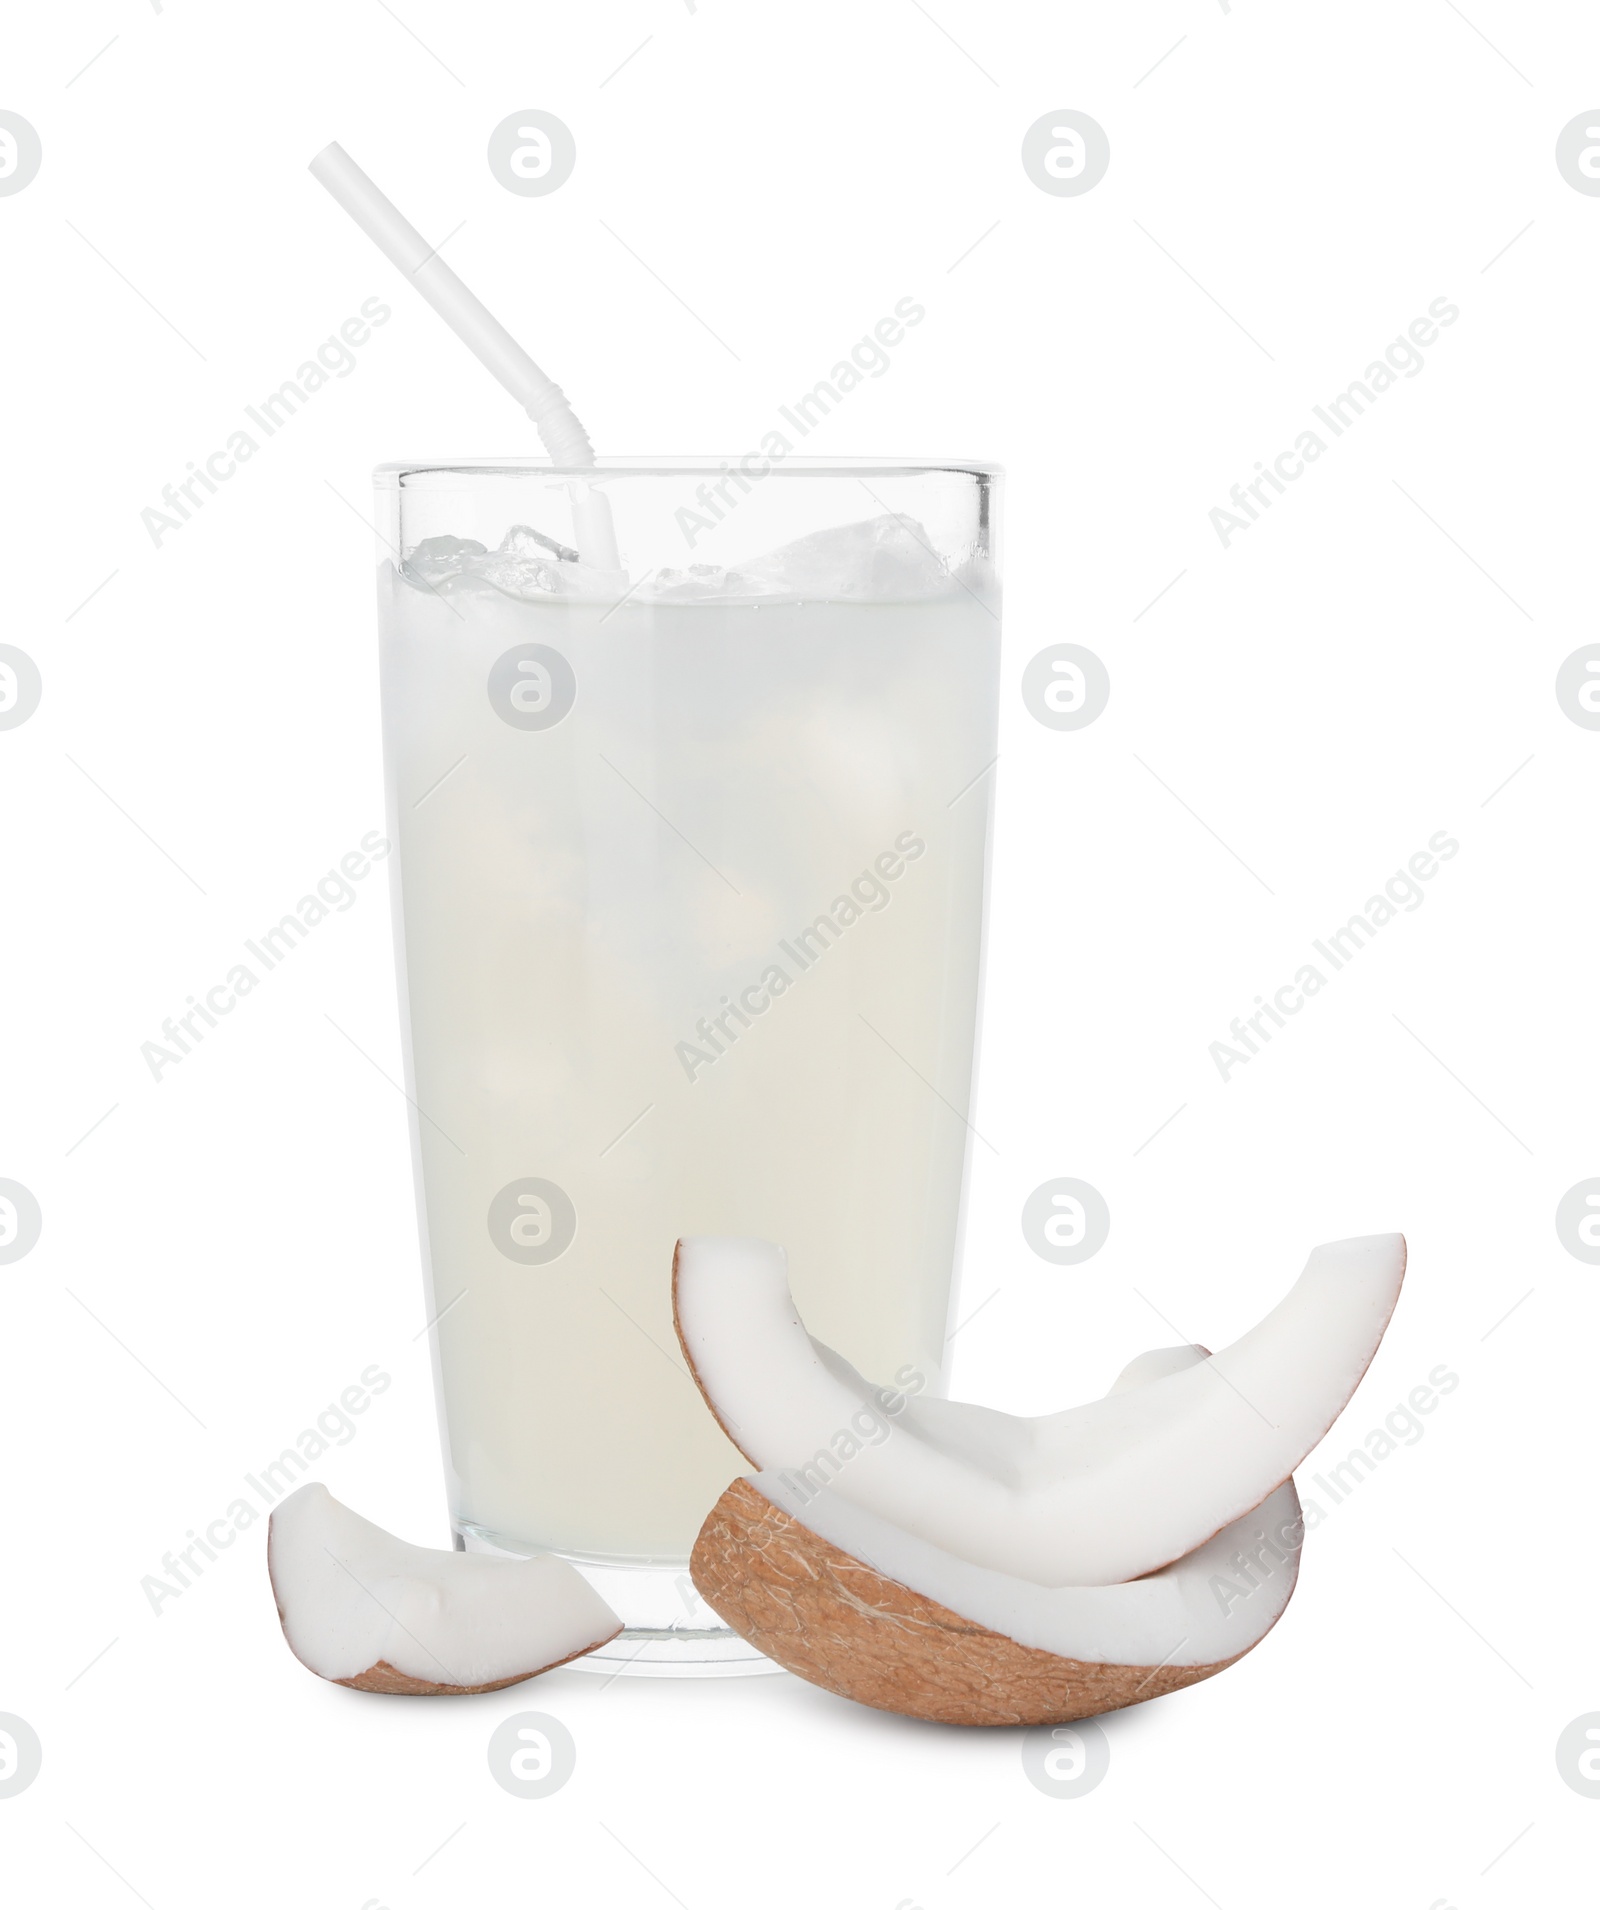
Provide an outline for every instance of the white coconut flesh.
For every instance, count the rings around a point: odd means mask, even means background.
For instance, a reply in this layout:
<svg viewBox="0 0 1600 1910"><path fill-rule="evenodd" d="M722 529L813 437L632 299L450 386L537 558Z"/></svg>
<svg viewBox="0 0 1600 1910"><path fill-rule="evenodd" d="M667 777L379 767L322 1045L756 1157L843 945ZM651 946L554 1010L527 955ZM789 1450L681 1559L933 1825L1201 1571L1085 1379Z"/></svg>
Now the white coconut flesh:
<svg viewBox="0 0 1600 1910"><path fill-rule="evenodd" d="M320 1484L307 1484L280 1503L269 1522L269 1570L286 1638L297 1659L322 1678L379 1689L478 1690L519 1680L581 1655L618 1634L622 1622L572 1566L551 1556L522 1560L421 1548L402 1541L345 1508Z"/></svg>
<svg viewBox="0 0 1600 1910"><path fill-rule="evenodd" d="M1259 1642L1282 1615L1297 1580L1303 1531L1299 1500L1292 1480L1278 1487L1260 1506L1183 1558L1148 1576L1114 1585L1047 1587L972 1563L847 1500L834 1486L812 1493L789 1473L758 1473L746 1481L768 1500L843 1553L973 1623L1028 1647L1087 1664L1182 1667L1212 1665L1237 1657ZM1111 1390L1115 1394L1197 1364L1209 1356L1202 1347L1178 1347L1145 1354L1128 1366Z"/></svg>
<svg viewBox="0 0 1600 1910"><path fill-rule="evenodd" d="M790 1473L802 1490L830 1494L963 1561L1045 1587L1119 1586L1183 1558L1263 1504L1322 1438L1352 1395L1375 1352L1399 1294L1406 1258L1403 1237L1391 1233L1317 1247L1297 1283L1264 1320L1227 1348L1173 1371L1162 1366L1171 1355L1146 1355L1142 1372L1100 1400L1032 1420L874 1385L807 1333L791 1300L783 1251L756 1238L698 1237L679 1242L674 1275L675 1319L686 1358L710 1406L735 1444L762 1473Z"/></svg>

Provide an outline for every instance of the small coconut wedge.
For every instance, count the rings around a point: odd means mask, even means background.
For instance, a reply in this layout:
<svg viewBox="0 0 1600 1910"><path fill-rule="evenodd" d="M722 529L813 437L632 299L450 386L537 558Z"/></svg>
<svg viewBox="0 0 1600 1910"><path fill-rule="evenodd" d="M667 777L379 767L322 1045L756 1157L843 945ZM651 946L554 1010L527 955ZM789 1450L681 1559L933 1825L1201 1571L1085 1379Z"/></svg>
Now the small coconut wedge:
<svg viewBox="0 0 1600 1910"><path fill-rule="evenodd" d="M1293 1483L1280 1487L1253 1513L1183 1560L1147 1578L1116 1586L1043 1588L956 1558L825 1490L801 1504L792 1483L768 1474L734 1481L706 1519L693 1551L691 1575L700 1593L734 1630L784 1667L822 1688L869 1706L934 1722L977 1726L1059 1724L1139 1703L1214 1676L1258 1643L1283 1612L1297 1577L1302 1520Z"/></svg>
<svg viewBox="0 0 1600 1910"><path fill-rule="evenodd" d="M280 1620L292 1653L317 1676L356 1689L393 1695L457 1695L502 1689L583 1655L619 1634L623 1623L570 1564L553 1556L521 1560L420 1548L400 1540L339 1504L321 1484L306 1484L278 1504L269 1521L268 1563Z"/></svg>
<svg viewBox="0 0 1600 1910"><path fill-rule="evenodd" d="M1407 1255L1398 1234L1350 1240L1316 1248L1299 1280L1260 1324L1225 1349L1174 1369L1154 1354L1139 1379L1096 1401L1033 1420L953 1401L908 1396L914 1387L874 1387L840 1356L808 1335L791 1298L782 1250L756 1239L709 1237L680 1240L674 1266L674 1310L680 1344L704 1396L731 1439L760 1471L787 1472L809 1491L823 1488L957 1557L1042 1586L1110 1586L1141 1577L1186 1556L1249 1513L1284 1483L1345 1407L1377 1349L1400 1290Z"/></svg>

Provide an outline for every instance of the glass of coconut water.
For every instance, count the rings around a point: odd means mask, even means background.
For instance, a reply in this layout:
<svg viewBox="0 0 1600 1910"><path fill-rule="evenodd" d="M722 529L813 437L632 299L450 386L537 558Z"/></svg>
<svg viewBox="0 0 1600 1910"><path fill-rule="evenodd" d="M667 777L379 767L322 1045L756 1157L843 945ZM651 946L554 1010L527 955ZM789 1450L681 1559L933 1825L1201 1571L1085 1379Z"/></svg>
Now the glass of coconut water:
<svg viewBox="0 0 1600 1910"><path fill-rule="evenodd" d="M468 1549L562 1554L588 1573L629 1629L587 1664L660 1672L729 1672L766 1666L697 1599L686 1562L702 1517L745 1463L719 1430L681 1359L671 1319L671 1258L680 1234L752 1234L783 1244L802 1317L865 1373L938 1392L958 1251L976 1040L998 672L997 470L981 464L809 463L770 439L761 452L723 461L386 465L377 474L383 704L399 974L431 1343L457 1544ZM616 540L579 553L572 525L599 497Z"/></svg>

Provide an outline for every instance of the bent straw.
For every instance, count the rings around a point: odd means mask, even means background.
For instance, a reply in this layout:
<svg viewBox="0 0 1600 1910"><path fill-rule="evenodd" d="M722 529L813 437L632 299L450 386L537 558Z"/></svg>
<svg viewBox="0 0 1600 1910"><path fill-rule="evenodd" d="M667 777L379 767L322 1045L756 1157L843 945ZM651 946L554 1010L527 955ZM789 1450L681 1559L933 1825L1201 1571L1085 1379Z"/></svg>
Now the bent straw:
<svg viewBox="0 0 1600 1910"><path fill-rule="evenodd" d="M562 392L337 142L325 146L308 165L311 173L414 286L535 423L545 449L557 465L592 470L596 461L590 441ZM602 569L617 570L618 562L608 498L587 484L577 487L573 500L579 547L585 561Z"/></svg>

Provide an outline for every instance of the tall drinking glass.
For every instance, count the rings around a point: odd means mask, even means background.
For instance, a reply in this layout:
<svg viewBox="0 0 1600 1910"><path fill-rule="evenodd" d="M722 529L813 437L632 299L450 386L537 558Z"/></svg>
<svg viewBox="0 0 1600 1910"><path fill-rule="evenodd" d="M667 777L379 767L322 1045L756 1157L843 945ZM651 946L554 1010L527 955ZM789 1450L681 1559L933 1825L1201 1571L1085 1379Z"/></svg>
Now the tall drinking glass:
<svg viewBox="0 0 1600 1910"><path fill-rule="evenodd" d="M913 1372L938 1392L958 1249L979 994L999 638L993 467L972 464L830 465L749 455L742 460L610 463L584 474L541 463L389 465L376 472L384 728L399 972L427 1304L454 1530L466 1549L563 1554L583 1569L629 1624L603 1662L654 1671L732 1671L766 1664L697 1599L687 1558L702 1517L744 1463L713 1420L678 1354L669 1279L675 1238L705 1233L760 1235L783 1245L807 1326L876 1380ZM624 573L590 569L573 547L574 498L588 485L608 499Z"/></svg>

